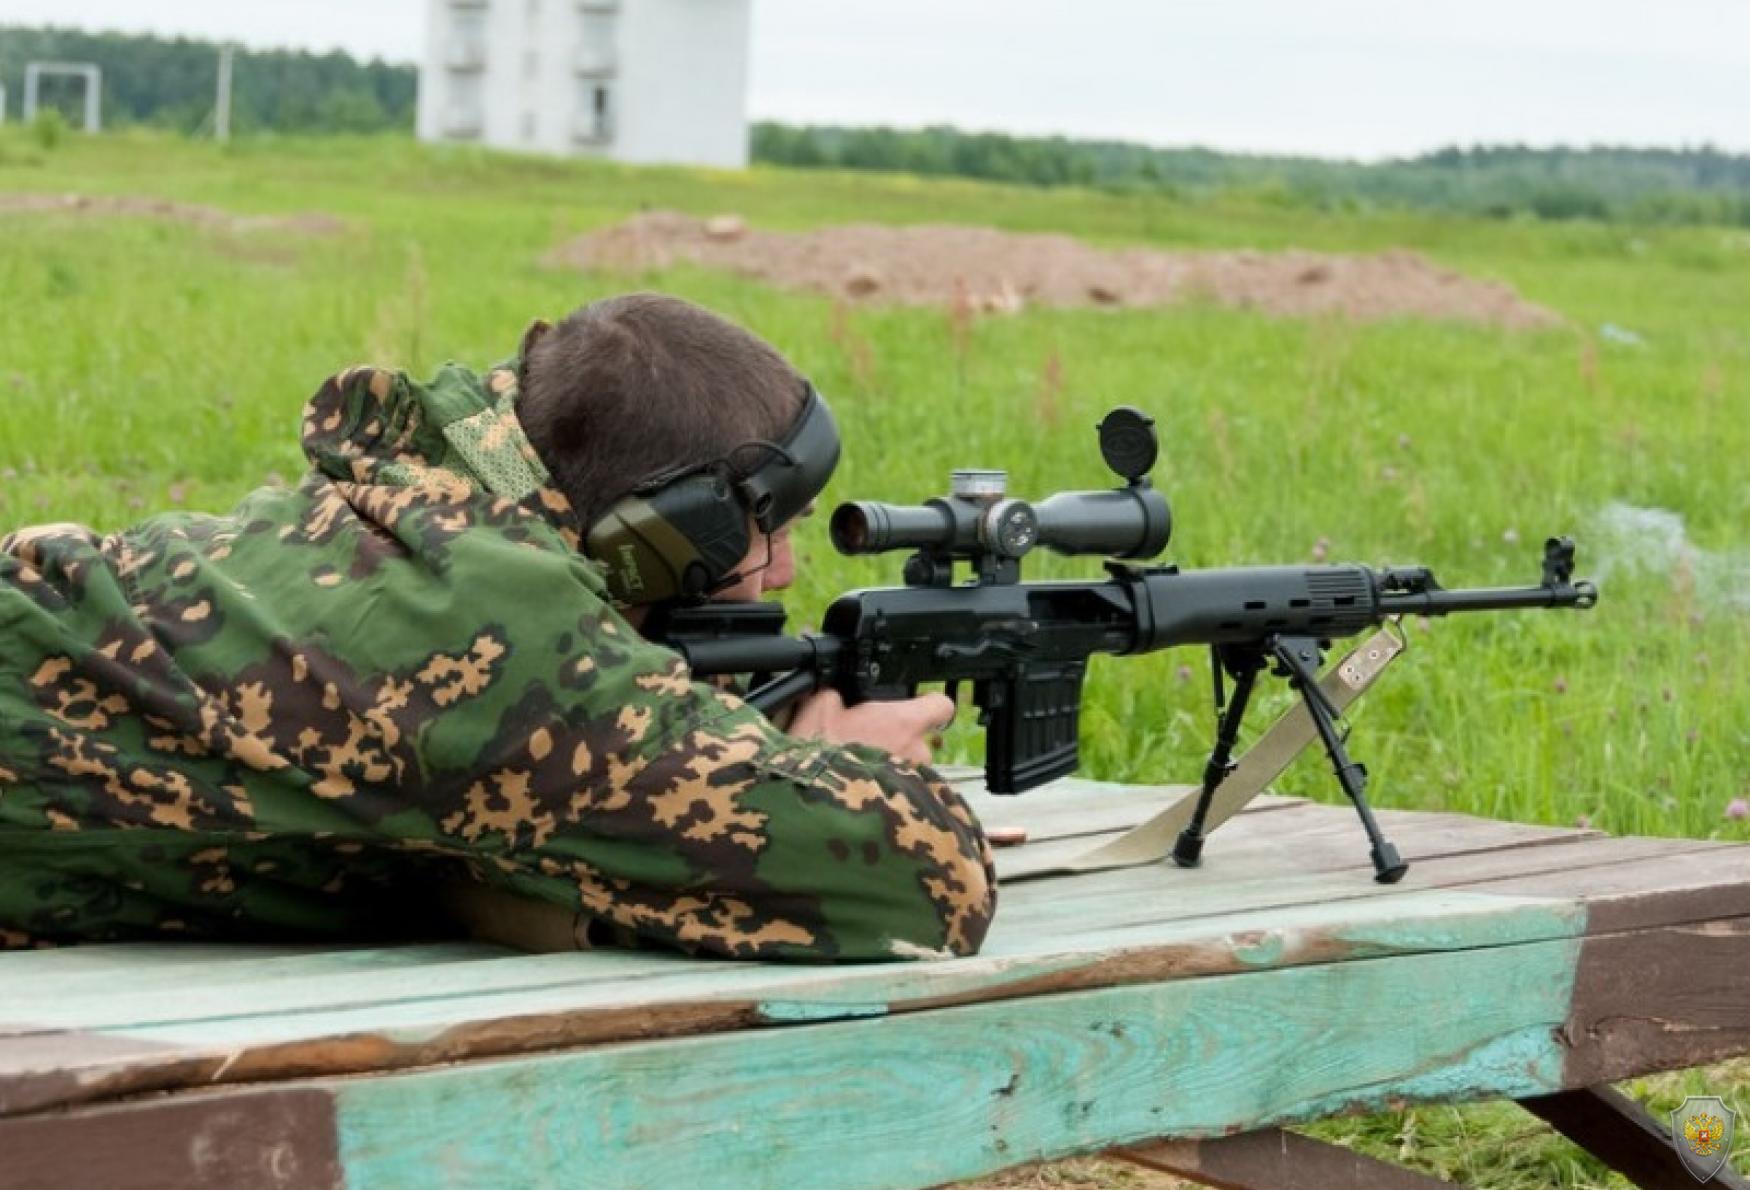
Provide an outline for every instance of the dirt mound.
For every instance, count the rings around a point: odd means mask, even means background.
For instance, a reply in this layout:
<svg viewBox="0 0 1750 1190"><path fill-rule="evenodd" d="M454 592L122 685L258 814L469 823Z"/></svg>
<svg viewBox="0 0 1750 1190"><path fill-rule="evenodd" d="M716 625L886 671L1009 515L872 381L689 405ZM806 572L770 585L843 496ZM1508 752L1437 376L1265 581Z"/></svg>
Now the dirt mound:
<svg viewBox="0 0 1750 1190"><path fill-rule="evenodd" d="M344 229L343 221L330 215L315 213L269 216L242 216L209 206L184 203L144 196L92 196L69 193L0 193L0 215L15 213L67 213L96 216L140 216L161 218L229 232L280 231L319 235L334 234Z"/></svg>
<svg viewBox="0 0 1750 1190"><path fill-rule="evenodd" d="M1027 305L1141 307L1196 300L1287 315L1335 314L1361 320L1409 316L1470 321L1516 328L1557 325L1560 316L1523 299L1507 285L1468 278L1404 250L1357 257L1303 252L1168 252L1150 249L1101 250L1064 235L1010 233L979 227L946 225L894 226L855 224L794 233L755 230L733 215L706 220L658 210L574 239L549 254L549 265L635 273L683 262L724 269L783 287L807 289L852 300L921 305L961 305L988 312L1014 312Z"/></svg>

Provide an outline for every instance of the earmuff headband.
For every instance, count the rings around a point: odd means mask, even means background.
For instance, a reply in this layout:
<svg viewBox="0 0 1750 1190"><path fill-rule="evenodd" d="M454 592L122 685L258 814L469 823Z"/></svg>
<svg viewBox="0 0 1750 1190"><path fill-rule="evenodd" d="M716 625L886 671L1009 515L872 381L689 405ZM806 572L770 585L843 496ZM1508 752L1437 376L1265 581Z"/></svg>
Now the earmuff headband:
<svg viewBox="0 0 1750 1190"><path fill-rule="evenodd" d="M838 462L840 445L835 421L823 397L808 383L802 409L780 442L747 442L721 460L664 473L643 482L592 526L585 541L588 554L606 565L609 593L622 604L643 604L677 598L702 599L729 580L751 544L747 523L750 516L761 531L769 534L807 508L825 486ZM737 467L734 461L757 450L765 453L762 461L750 470Z"/></svg>
<svg viewBox="0 0 1750 1190"><path fill-rule="evenodd" d="M825 486L839 461L840 443L836 423L823 397L808 383L804 404L784 439L771 450L766 461L736 484L748 508L762 532L770 533L801 513Z"/></svg>

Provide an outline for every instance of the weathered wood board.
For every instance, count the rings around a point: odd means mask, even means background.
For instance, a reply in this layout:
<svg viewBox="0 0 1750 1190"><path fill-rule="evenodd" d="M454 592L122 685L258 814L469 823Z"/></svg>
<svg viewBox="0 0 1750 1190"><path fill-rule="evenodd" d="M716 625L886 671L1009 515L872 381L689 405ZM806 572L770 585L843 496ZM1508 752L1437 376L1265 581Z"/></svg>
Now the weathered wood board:
<svg viewBox="0 0 1750 1190"><path fill-rule="evenodd" d="M1170 1138L1192 1139L1408 1100L1537 1095L1750 1052L1750 847L1674 839L1626 839L1441 814L1381 813L1383 826L1414 866L1400 886L1373 883L1360 830L1348 809L1266 797L1213 836L1198 871L1168 864L1005 885L996 928L981 956L945 962L838 967L714 964L643 952L522 955L472 943L393 948L110 946L0 956L0 1185L261 1185L314 1186L536 1185L925 1186L1037 1158ZM985 821L1028 826L1033 842L999 856L1008 874L1050 864L1161 807L1164 791L1070 781L1018 798L976 797ZM79 1136L129 1137L127 1158L92 1151Z"/></svg>

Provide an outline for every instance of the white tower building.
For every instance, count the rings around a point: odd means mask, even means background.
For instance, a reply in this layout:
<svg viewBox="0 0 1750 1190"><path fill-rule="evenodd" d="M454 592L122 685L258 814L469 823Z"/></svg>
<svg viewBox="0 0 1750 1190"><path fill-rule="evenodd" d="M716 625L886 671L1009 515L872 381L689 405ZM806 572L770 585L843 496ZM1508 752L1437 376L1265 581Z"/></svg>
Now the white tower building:
<svg viewBox="0 0 1750 1190"><path fill-rule="evenodd" d="M420 79L417 128L421 140L478 142L507 149L558 154L594 154L630 162L659 162L744 167L749 159L746 101L751 0L427 0L427 48Z"/></svg>

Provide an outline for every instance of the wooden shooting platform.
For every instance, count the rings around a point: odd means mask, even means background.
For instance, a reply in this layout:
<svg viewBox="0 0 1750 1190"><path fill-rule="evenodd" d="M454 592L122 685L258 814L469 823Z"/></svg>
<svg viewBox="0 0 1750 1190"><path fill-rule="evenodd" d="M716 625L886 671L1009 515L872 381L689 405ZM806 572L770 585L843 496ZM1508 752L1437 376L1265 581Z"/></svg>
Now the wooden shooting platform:
<svg viewBox="0 0 1750 1190"><path fill-rule="evenodd" d="M1380 813L1385 830L1414 866L1399 886L1374 884L1359 825L1350 809L1266 796L1211 837L1202 869L1146 868L1020 881L1006 888L986 952L968 960L832 967L732 964L641 953L518 954L479 943L376 949L130 945L0 955L0 1186L125 1187L926 1187L1057 1155L1106 1150L1219 1187L1383 1189L1441 1184L1284 1131L1276 1125L1412 1102L1509 1097L1526 1105L1648 1187L1695 1187L1656 1123L1604 1083L1750 1053L1750 846L1524 826L1450 814ZM1167 791L1069 780L1015 799L976 798L987 823L1027 825L1034 842L999 854L1010 876L1041 868L1162 806ZM1725 1171L1710 1186L1744 1186Z"/></svg>

